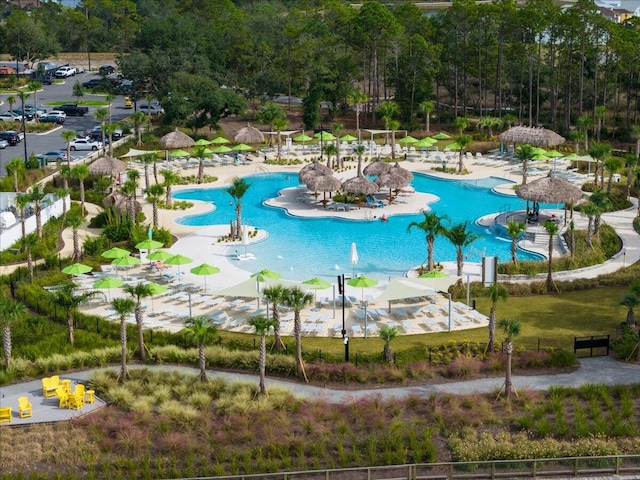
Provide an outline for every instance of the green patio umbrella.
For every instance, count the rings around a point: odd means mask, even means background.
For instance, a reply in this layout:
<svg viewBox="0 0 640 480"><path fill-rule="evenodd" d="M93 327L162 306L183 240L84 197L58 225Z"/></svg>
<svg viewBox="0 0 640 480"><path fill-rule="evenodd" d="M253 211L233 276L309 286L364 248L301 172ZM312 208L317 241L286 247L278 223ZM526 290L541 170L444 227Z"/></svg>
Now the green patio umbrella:
<svg viewBox="0 0 640 480"><path fill-rule="evenodd" d="M328 132L324 131L315 134L314 137L319 139L323 141L334 140L337 138L332 134Z"/></svg>
<svg viewBox="0 0 640 480"><path fill-rule="evenodd" d="M141 263L141 260L139 258L128 255L128 256L119 257L112 261L112 265L116 266L117 267L119 266L124 267L133 266L137 265Z"/></svg>
<svg viewBox="0 0 640 480"><path fill-rule="evenodd" d="M564 157L564 154L554 149L546 152L545 155L550 158L557 158Z"/></svg>
<svg viewBox="0 0 640 480"><path fill-rule="evenodd" d="M265 282L267 278L276 279L282 278L279 273L266 269L264 269L251 275L251 277L256 279L257 283L257 288L259 294L260 292L260 283ZM257 307L259 310L259 302L260 298L258 295L257 300Z"/></svg>
<svg viewBox="0 0 640 480"><path fill-rule="evenodd" d="M441 271L437 270L433 270L433 271L426 272L420 275L419 278L442 278L449 277L449 275Z"/></svg>
<svg viewBox="0 0 640 480"><path fill-rule="evenodd" d="M180 267L182 265L185 265L193 262L193 259L190 258L180 254L176 254L164 261L168 265L172 265ZM181 271L179 267L179 273L181 273Z"/></svg>
<svg viewBox="0 0 640 480"><path fill-rule="evenodd" d="M99 289L108 289L108 299L110 302L110 288L116 288L122 286L124 282L120 279L112 277L104 277L94 282L93 287Z"/></svg>
<svg viewBox="0 0 640 480"><path fill-rule="evenodd" d="M313 140L313 138L305 134L303 134L293 138L293 141L300 142L305 142Z"/></svg>
<svg viewBox="0 0 640 480"><path fill-rule="evenodd" d="M233 147L232 146L232 150L237 151L248 151L253 150L253 147L250 146L243 143L241 143L237 145Z"/></svg>
<svg viewBox="0 0 640 480"><path fill-rule="evenodd" d="M362 289L362 296L361 298L364 302L364 288L368 288L377 285L378 281L374 279L364 276L358 276L347 281L348 285L353 287Z"/></svg>
<svg viewBox="0 0 640 480"><path fill-rule="evenodd" d="M62 271L63 273L71 275L79 275L87 273L91 271L93 267L80 263L75 263L66 267Z"/></svg>
<svg viewBox="0 0 640 480"><path fill-rule="evenodd" d="M461 146L456 142L452 142L454 143L448 144L449 145L445 146L445 150L453 150L457 151L461 149Z"/></svg>
<svg viewBox="0 0 640 480"><path fill-rule="evenodd" d="M200 265L191 269L190 272L196 275L204 276L204 288L206 291L206 277L220 272L220 270L218 267L212 266L206 263Z"/></svg>
<svg viewBox="0 0 640 480"><path fill-rule="evenodd" d="M165 250L158 250L154 252L153 252L148 255L147 254L147 259L154 261L165 261L173 256L173 254Z"/></svg>
<svg viewBox="0 0 640 480"><path fill-rule="evenodd" d="M189 157L192 155L188 152L183 150L175 150L169 154L170 157L177 158Z"/></svg>
<svg viewBox="0 0 640 480"><path fill-rule="evenodd" d="M565 159L572 160L576 159L580 156L579 155L575 153L572 153L566 156L565 155Z"/></svg>
<svg viewBox="0 0 640 480"><path fill-rule="evenodd" d="M221 146L216 147L211 151L214 153L227 153L233 150L231 148L224 145L219 145Z"/></svg>
<svg viewBox="0 0 640 480"><path fill-rule="evenodd" d="M230 143L228 142L230 141L225 138L221 137L217 137L210 141L211 144L219 144L217 145L223 144Z"/></svg>
<svg viewBox="0 0 640 480"><path fill-rule="evenodd" d="M413 146L418 147L430 147L434 145L437 141L429 137L426 137L422 139L413 144Z"/></svg>
<svg viewBox="0 0 640 480"><path fill-rule="evenodd" d="M535 147L531 150L534 155L544 155L546 154L546 150L542 148L538 147Z"/></svg>
<svg viewBox="0 0 640 480"><path fill-rule="evenodd" d="M545 161L549 159L546 155L540 153L536 153L536 154L532 156L532 160L537 161Z"/></svg>
<svg viewBox="0 0 640 480"><path fill-rule="evenodd" d="M197 146L206 146L211 144L212 142L208 140L204 139L198 139L200 140L196 141L194 145Z"/></svg>
<svg viewBox="0 0 640 480"><path fill-rule="evenodd" d="M154 283L148 283L149 290L151 293L151 303L152 311L154 311L153 298L155 296L165 292L169 289L168 288L167 286Z"/></svg>
<svg viewBox="0 0 640 480"><path fill-rule="evenodd" d="M413 144L418 142L418 139L415 138L409 135L408 136L401 138L401 139L397 141L402 144Z"/></svg>
<svg viewBox="0 0 640 480"><path fill-rule="evenodd" d="M163 243L155 240L149 239L147 239L135 245L135 248L139 250L154 250L163 247L164 245Z"/></svg>
<svg viewBox="0 0 640 480"><path fill-rule="evenodd" d="M350 142L358 140L357 137L354 136L349 134L347 134L341 137L340 138L341 141L345 141Z"/></svg>
<svg viewBox="0 0 640 480"><path fill-rule="evenodd" d="M451 138L449 135L443 132L440 132L432 136L433 139L438 140L447 140Z"/></svg>
<svg viewBox="0 0 640 480"><path fill-rule="evenodd" d="M102 253L102 257L112 259L120 258L121 257L128 256L132 253L130 251L118 247L114 247Z"/></svg>
<svg viewBox="0 0 640 480"><path fill-rule="evenodd" d="M324 280L314 277L314 278L302 282L305 288L314 289L314 304L316 300L316 290L322 290L331 287L330 283Z"/></svg>

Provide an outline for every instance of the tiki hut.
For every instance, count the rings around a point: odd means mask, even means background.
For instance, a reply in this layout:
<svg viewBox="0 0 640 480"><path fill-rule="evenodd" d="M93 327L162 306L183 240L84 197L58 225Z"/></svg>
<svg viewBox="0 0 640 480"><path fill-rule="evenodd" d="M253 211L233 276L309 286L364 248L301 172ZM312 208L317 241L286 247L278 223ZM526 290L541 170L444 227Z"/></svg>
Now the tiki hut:
<svg viewBox="0 0 640 480"><path fill-rule="evenodd" d="M234 143L256 144L264 142L264 136L262 132L249 124L248 124L236 132L234 136Z"/></svg>
<svg viewBox="0 0 640 480"><path fill-rule="evenodd" d="M333 176L330 170L329 171L325 170L309 179L306 183L308 189L317 192L323 192L323 198L322 203L326 206L327 201L326 198L326 192L331 192L340 190L342 185L339 179Z"/></svg>
<svg viewBox="0 0 640 480"><path fill-rule="evenodd" d="M114 191L103 199L102 203L105 208L113 208L117 213L121 214L137 216L141 212L142 208L139 202L138 202L131 197L125 196L118 191Z"/></svg>
<svg viewBox="0 0 640 480"><path fill-rule="evenodd" d="M358 164L357 175L354 177L343 182L342 186L342 190L349 193L353 193L363 195L369 195L378 191L379 187L373 182L369 180L362 175L361 162L361 158L358 158Z"/></svg>
<svg viewBox="0 0 640 480"><path fill-rule="evenodd" d="M531 182L525 185L520 186L516 191L518 197L530 201L548 203L563 203L565 206L565 225L566 223L566 208L567 204L573 205L579 201L583 195L582 190L568 181L557 177L551 171L548 176Z"/></svg>
<svg viewBox="0 0 640 480"><path fill-rule="evenodd" d="M110 176L114 176L127 170L127 165L120 160L111 157L105 156L95 161L89 165L88 170L91 175Z"/></svg>
<svg viewBox="0 0 640 480"><path fill-rule="evenodd" d="M367 176L378 176L388 172L391 167L390 164L385 162L381 160L378 160L365 167L363 173Z"/></svg>
<svg viewBox="0 0 640 480"><path fill-rule="evenodd" d="M565 138L550 130L544 128L520 126L515 126L502 133L498 136L499 141L508 144L529 144L542 147L550 147L560 145L565 142Z"/></svg>
<svg viewBox="0 0 640 480"><path fill-rule="evenodd" d="M176 127L176 130L165 135L161 138L159 142L162 147L166 149L176 149L189 148L195 146L195 141L188 135L180 131Z"/></svg>
<svg viewBox="0 0 640 480"><path fill-rule="evenodd" d="M306 183L313 178L325 172L332 176L333 171L328 167L314 160L312 163L308 164L302 168L299 172L299 183Z"/></svg>
<svg viewBox="0 0 640 480"><path fill-rule="evenodd" d="M403 178L407 181L407 183L413 180L413 175L410 171L399 166L397 162L389 169L388 173L399 176Z"/></svg>
<svg viewBox="0 0 640 480"><path fill-rule="evenodd" d="M405 178L398 174L389 172L381 175L375 180L375 184L377 184L379 188L389 188L389 203L393 202L394 198L392 194L392 190L398 190L406 186L407 186L408 182Z"/></svg>

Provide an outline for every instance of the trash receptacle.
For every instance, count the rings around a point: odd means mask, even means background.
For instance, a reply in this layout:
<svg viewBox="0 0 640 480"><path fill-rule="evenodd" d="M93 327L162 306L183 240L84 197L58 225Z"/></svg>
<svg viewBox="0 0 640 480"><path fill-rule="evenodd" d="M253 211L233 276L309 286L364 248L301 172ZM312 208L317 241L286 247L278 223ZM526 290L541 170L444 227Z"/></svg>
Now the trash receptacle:
<svg viewBox="0 0 640 480"><path fill-rule="evenodd" d="M473 310L476 310L476 299L474 299L472 300L472 304L471 306Z"/></svg>

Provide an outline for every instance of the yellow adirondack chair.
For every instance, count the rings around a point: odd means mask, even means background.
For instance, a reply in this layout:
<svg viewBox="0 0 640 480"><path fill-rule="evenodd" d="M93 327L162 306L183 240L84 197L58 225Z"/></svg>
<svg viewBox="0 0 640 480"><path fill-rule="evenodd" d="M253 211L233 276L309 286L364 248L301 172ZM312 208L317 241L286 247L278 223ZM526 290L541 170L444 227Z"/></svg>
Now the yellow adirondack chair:
<svg viewBox="0 0 640 480"><path fill-rule="evenodd" d="M19 414L20 418L23 418L32 417L32 405L33 404L29 403L27 396L23 396L18 398L18 402Z"/></svg>

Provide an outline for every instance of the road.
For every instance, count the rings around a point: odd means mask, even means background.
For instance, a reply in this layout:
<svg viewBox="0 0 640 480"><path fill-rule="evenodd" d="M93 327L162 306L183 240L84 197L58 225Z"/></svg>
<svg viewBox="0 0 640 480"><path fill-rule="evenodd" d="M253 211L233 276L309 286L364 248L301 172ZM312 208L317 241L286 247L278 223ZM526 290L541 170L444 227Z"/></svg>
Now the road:
<svg viewBox="0 0 640 480"><path fill-rule="evenodd" d="M94 113L97 107L90 107L88 114L82 117L67 117L64 124L44 134L26 134L27 156L58 149L67 149L61 135L62 130L73 130L81 133L99 124L94 117ZM72 92L76 81L84 82L96 77L96 73L87 72L65 79L64 83L48 85L43 85L42 90L37 93L37 102L49 111L54 109L48 102L77 102ZM5 163L16 157L24 158L25 152L25 145L21 142L15 146L10 146L0 151L0 177L4 177L6 173ZM133 110L124 108L124 95L118 95L112 104L111 111L111 121L115 123L121 121L131 114ZM9 111L9 105L5 99L11 94L1 94L2 105L0 111ZM82 158L89 152L74 152L71 156L72 161ZM100 99L104 96L85 93L83 99ZM33 104L33 95L26 101ZM15 104L13 108L19 108L20 104Z"/></svg>

